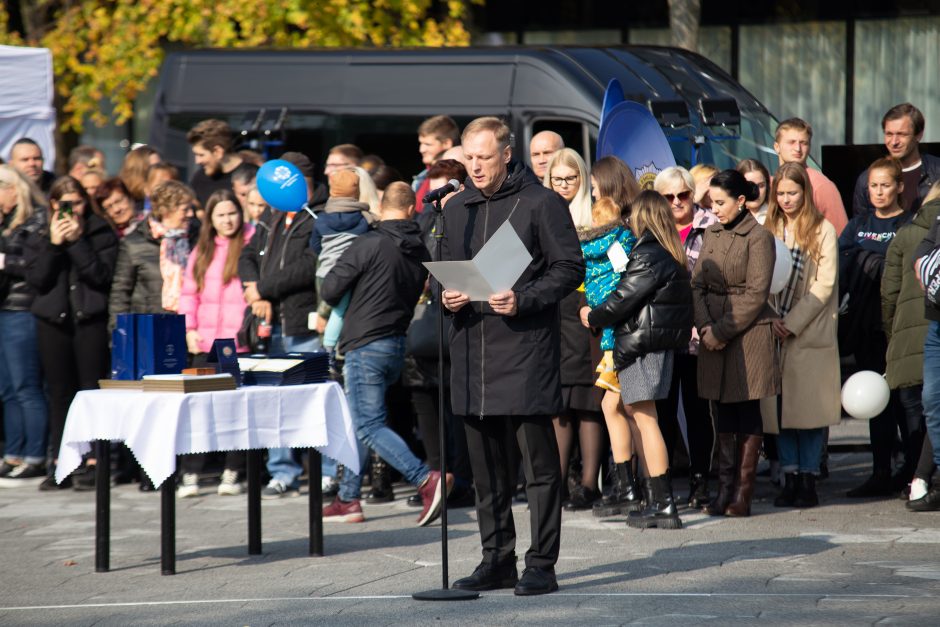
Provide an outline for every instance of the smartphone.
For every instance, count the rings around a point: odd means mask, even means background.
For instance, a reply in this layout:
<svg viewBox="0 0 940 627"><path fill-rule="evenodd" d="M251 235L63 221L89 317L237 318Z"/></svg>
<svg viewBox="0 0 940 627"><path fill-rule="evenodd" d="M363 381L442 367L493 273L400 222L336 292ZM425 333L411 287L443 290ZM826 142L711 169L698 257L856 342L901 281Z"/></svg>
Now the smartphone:
<svg viewBox="0 0 940 627"><path fill-rule="evenodd" d="M58 215L58 219L63 219L66 217L71 217L73 213L73 202L64 200L59 202Z"/></svg>

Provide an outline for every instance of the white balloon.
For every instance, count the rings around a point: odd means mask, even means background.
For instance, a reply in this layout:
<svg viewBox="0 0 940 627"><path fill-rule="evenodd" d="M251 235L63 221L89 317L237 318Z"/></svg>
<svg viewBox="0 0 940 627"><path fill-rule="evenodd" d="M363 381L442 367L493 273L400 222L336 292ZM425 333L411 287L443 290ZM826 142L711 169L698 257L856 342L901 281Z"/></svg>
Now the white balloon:
<svg viewBox="0 0 940 627"><path fill-rule="evenodd" d="M792 268L792 259L790 251L782 240L775 238L776 252L776 257L770 289L770 294L776 294L782 291L785 287L789 279Z"/></svg>
<svg viewBox="0 0 940 627"><path fill-rule="evenodd" d="M873 371L867 370L855 373L847 379L842 389L842 404L847 413L854 418L866 420L871 419L882 413L889 403L890 391L886 381L882 375Z"/></svg>

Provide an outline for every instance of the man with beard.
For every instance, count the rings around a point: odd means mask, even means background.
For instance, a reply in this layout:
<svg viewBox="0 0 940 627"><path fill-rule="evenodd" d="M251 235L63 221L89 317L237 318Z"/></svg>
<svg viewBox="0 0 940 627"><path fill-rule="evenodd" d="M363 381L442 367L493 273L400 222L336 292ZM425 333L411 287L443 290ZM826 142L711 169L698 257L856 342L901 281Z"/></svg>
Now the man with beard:
<svg viewBox="0 0 940 627"><path fill-rule="evenodd" d="M187 141L190 145L197 168L190 180L190 185L195 192L199 202L203 207L213 192L223 189L232 189L232 173L243 161L233 152L234 142L234 134L230 126L223 121L215 119L202 120L187 133Z"/></svg>
<svg viewBox="0 0 940 627"><path fill-rule="evenodd" d="M450 339L452 408L455 415L463 416L477 497L477 511L484 559L471 575L455 582L454 588L474 590L514 588L517 595L547 594L558 589L554 568L560 548L561 503L559 454L551 418L561 410L559 302L584 280L584 263L572 220L562 197L542 186L530 169L512 158L509 126L496 117L482 117L471 122L463 132L462 143L469 174L468 186L446 204L442 260L471 260L498 228L508 221L533 258L512 289L492 295L486 302L471 302L467 295L451 290L443 291L443 304L453 317ZM532 539L521 578L516 574L515 531L511 509L516 466L510 441L513 437L518 441L525 475Z"/></svg>

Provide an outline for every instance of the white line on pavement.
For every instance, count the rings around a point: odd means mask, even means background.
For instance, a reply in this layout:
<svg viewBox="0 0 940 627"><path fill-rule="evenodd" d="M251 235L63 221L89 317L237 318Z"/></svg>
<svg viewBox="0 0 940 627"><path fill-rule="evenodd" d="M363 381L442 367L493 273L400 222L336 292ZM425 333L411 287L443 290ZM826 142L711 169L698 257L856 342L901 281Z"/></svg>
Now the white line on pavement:
<svg viewBox="0 0 940 627"><path fill-rule="evenodd" d="M231 599L217 599L135 602L97 603L32 606L0 607L0 612L9 611L21 611L67 609L84 609L114 607L136 607L202 604L220 604L243 603L351 601L411 599L411 595L363 595L358 596L286 597ZM679 597L736 598L759 597L838 599L860 599L877 598L886 599L931 598L930 595L884 594L861 593L857 594L795 593L729 593L681 592L565 593L557 592L550 597ZM485 594L484 597L514 597L510 592Z"/></svg>

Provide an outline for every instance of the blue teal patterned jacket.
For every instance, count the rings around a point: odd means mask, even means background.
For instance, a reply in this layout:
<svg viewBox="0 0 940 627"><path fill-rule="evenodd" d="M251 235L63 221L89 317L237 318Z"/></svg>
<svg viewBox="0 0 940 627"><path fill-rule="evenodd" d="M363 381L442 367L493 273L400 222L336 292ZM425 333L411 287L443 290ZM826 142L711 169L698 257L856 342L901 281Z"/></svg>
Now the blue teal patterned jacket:
<svg viewBox="0 0 940 627"><path fill-rule="evenodd" d="M615 222L595 228L582 230L579 234L583 256L586 264L584 287L587 303L592 309L602 304L614 290L620 278L620 273L615 271L606 253L615 241L620 243L626 254L630 253L636 241L635 234L622 222ZM601 350L612 350L614 346L614 332L612 327L606 327L602 330L601 343Z"/></svg>

